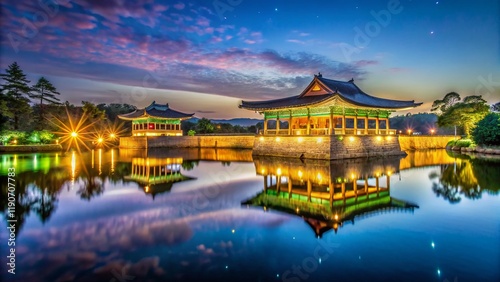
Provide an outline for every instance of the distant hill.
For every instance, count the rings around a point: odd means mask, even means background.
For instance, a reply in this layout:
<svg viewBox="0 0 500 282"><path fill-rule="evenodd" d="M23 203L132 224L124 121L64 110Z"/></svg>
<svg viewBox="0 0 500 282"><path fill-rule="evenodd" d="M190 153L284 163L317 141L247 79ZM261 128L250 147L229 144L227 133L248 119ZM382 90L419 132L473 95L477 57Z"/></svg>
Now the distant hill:
<svg viewBox="0 0 500 282"><path fill-rule="evenodd" d="M260 119L242 118L235 118L233 119L227 119L229 120L223 119L211 119L212 124L213 123L228 123L234 126L234 125L238 125L246 127L249 126L255 125L259 122L263 122L264 121ZM193 118L189 119L190 122L197 123L199 119L200 118Z"/></svg>

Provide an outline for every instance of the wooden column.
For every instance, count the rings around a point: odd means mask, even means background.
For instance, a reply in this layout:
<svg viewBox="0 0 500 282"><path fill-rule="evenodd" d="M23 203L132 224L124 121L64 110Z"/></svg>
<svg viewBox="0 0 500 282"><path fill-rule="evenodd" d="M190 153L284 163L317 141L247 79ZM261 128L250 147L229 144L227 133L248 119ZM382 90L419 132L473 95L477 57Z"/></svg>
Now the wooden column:
<svg viewBox="0 0 500 282"><path fill-rule="evenodd" d="M334 205L333 204L334 194L334 186L331 180L331 178L330 176L329 183L329 189L330 197L329 202L330 200L330 206Z"/></svg>
<svg viewBox="0 0 500 282"><path fill-rule="evenodd" d="M308 107L307 112L308 112L307 117L307 125L306 134L309 135L311 134L311 121L309 109Z"/></svg>
<svg viewBox="0 0 500 282"><path fill-rule="evenodd" d="M291 199L292 195L292 181L290 176L288 179L288 187L289 199Z"/></svg>
<svg viewBox="0 0 500 282"><path fill-rule="evenodd" d="M389 134L390 127L389 126L389 118L387 118L386 121L386 131L387 133L385 134Z"/></svg>
<svg viewBox="0 0 500 282"><path fill-rule="evenodd" d="M379 118L377 114L376 121L376 134L379 134Z"/></svg>
<svg viewBox="0 0 500 282"><path fill-rule="evenodd" d="M365 119L365 125L364 134L367 135L368 133L368 113Z"/></svg>
<svg viewBox="0 0 500 282"><path fill-rule="evenodd" d="M342 134L345 135L346 131L345 133L346 125L345 109L344 107L343 109L342 124Z"/></svg>
<svg viewBox="0 0 500 282"><path fill-rule="evenodd" d="M264 117L264 126L263 124L264 129L262 130L264 130L263 134L266 135L267 133L267 119L268 118Z"/></svg>
<svg viewBox="0 0 500 282"><path fill-rule="evenodd" d="M332 135L334 134L333 127L334 129L333 124L333 110L334 109L330 108L330 113L329 128L329 134Z"/></svg>
<svg viewBox="0 0 500 282"><path fill-rule="evenodd" d="M312 185L312 183L311 182L308 178L307 183L307 201L310 202L311 202Z"/></svg>
<svg viewBox="0 0 500 282"><path fill-rule="evenodd" d="M292 133L292 127L293 121L292 112L290 109L289 114L288 131L288 135L292 135L293 131Z"/></svg>
<svg viewBox="0 0 500 282"><path fill-rule="evenodd" d="M279 198L279 195L281 187L281 175L277 175L276 178L276 187L277 195Z"/></svg>
<svg viewBox="0 0 500 282"><path fill-rule="evenodd" d="M357 135L357 112L354 117L354 134Z"/></svg>
<svg viewBox="0 0 500 282"><path fill-rule="evenodd" d="M276 135L280 134L279 133L280 127L280 123L279 114L276 119Z"/></svg>
<svg viewBox="0 0 500 282"><path fill-rule="evenodd" d="M268 176L266 175L264 175L264 193L266 193L268 186Z"/></svg>

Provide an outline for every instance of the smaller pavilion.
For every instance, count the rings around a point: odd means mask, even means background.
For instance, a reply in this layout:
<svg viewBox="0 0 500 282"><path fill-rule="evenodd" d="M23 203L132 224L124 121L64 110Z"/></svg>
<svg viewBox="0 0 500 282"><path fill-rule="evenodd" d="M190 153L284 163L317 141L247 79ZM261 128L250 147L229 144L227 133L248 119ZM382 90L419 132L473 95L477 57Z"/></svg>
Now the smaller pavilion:
<svg viewBox="0 0 500 282"><path fill-rule="evenodd" d="M123 120L132 121L132 136L182 136L183 134L181 127L181 121L183 120L190 119L194 114L188 114L171 109L168 104L157 104L154 100L150 105L143 109L139 109L127 114L119 115L118 117Z"/></svg>

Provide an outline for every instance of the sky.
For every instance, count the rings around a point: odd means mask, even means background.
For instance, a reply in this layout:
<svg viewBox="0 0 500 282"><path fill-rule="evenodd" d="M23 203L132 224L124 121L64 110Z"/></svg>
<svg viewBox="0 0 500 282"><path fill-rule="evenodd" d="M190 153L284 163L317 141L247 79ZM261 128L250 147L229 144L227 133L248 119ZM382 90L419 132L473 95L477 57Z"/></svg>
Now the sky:
<svg viewBox="0 0 500 282"><path fill-rule="evenodd" d="M34 84L42 75L50 80L61 93L61 100L80 105L83 100L98 103L130 103L140 108L148 105L154 100L158 103L168 103L172 108L202 117L227 119L241 117L260 118L259 114L238 108L241 100L276 99L300 94L319 71L326 78L346 81L352 79L365 92L378 97L423 102L421 106L409 112L428 112L433 101L454 90L462 96L481 95L491 104L500 100L500 0L465 1L461 0L428 1L395 0L373 1L351 0L266 0L205 0L201 1L109 0L52 0L30 1L6 0L1 3L0 67L3 73L8 65L16 61Z"/></svg>

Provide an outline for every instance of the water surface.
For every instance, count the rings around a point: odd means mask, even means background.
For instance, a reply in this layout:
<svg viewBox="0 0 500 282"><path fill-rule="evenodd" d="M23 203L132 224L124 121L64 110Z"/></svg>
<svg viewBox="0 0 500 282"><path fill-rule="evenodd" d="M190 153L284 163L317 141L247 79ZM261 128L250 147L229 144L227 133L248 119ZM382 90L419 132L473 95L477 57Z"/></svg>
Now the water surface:
<svg viewBox="0 0 500 282"><path fill-rule="evenodd" d="M323 161L252 157L251 151L213 150L136 151L116 150L99 150L87 153L13 154L0 156L2 223L1 242L7 242L7 171L10 166L16 168L16 212L17 226L16 249L16 275L7 274L5 264L6 244L2 243L2 277L7 281L389 281L500 281L500 212L499 208L500 162L465 156L451 156L442 150L411 153L404 158L360 159L329 162Z"/></svg>

